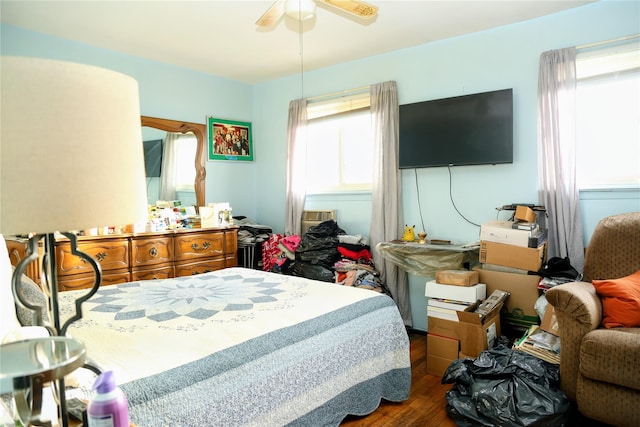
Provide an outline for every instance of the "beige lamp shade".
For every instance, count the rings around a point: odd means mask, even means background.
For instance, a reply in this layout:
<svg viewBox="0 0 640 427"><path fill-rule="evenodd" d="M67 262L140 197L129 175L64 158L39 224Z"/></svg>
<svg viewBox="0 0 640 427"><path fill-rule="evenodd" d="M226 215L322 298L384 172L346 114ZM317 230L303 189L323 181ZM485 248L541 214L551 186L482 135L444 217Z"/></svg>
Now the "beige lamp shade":
<svg viewBox="0 0 640 427"><path fill-rule="evenodd" d="M0 210L0 233L7 234L45 233L130 224L146 220L146 191L138 87L137 82L130 77L114 71L86 65L34 58L1 57Z"/></svg>

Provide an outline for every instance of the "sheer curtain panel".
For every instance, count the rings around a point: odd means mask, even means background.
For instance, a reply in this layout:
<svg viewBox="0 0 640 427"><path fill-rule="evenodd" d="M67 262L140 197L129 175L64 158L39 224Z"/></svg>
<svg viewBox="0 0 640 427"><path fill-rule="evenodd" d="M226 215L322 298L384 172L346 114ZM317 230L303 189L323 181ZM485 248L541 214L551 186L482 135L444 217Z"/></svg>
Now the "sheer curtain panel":
<svg viewBox="0 0 640 427"><path fill-rule="evenodd" d="M287 134L287 178L286 182L285 231L285 235L298 235L301 231L302 214L304 209L306 194L306 180L305 171L306 159L307 115L307 100L303 99L290 101Z"/></svg>
<svg viewBox="0 0 640 427"><path fill-rule="evenodd" d="M168 201L176 199L176 143L180 135L177 133L168 132L163 142L163 147L159 195L159 199Z"/></svg>
<svg viewBox="0 0 640 427"><path fill-rule="evenodd" d="M548 257L569 257L571 264L582 273L584 261L584 250L582 226L579 202L579 193L576 177L576 145L575 130L576 92L576 51L574 47L545 52L540 56L538 88L538 179L539 203L546 207L548 215Z"/></svg>
<svg viewBox="0 0 640 427"><path fill-rule="evenodd" d="M378 243L396 239L402 234L403 224L401 176L398 166L399 120L399 108L397 92L397 85L395 81L391 81L372 85L370 90L371 98L371 110L374 142L373 155L372 202L372 213L370 233L371 248L375 248ZM407 273L395 264L383 258L378 251L373 250L373 256L376 269L380 272L382 281L388 285L406 326L412 326L412 322Z"/></svg>

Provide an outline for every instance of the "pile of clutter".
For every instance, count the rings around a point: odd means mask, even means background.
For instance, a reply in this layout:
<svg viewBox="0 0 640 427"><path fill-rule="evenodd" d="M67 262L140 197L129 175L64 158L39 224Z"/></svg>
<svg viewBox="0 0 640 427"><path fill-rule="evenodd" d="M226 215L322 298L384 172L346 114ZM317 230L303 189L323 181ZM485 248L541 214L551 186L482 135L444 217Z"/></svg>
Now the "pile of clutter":
<svg viewBox="0 0 640 427"><path fill-rule="evenodd" d="M266 225L258 223L254 220L245 216L236 216L234 220L235 225L239 226L238 235L238 243L248 245L262 242L268 239L270 234L272 233L272 228Z"/></svg>
<svg viewBox="0 0 640 427"><path fill-rule="evenodd" d="M360 235L350 235L340 228L335 220L330 219L310 228L303 236L296 235L286 236L279 234L271 234L262 247L262 254L263 270L317 280L373 290L378 292L390 294L386 285L382 283L379 277L379 273L375 268L370 250L365 238Z"/></svg>
<svg viewBox="0 0 640 427"><path fill-rule="evenodd" d="M549 289L561 284L576 281L582 280L582 276L571 264L569 257L551 257L537 273L541 278L537 288L545 292Z"/></svg>

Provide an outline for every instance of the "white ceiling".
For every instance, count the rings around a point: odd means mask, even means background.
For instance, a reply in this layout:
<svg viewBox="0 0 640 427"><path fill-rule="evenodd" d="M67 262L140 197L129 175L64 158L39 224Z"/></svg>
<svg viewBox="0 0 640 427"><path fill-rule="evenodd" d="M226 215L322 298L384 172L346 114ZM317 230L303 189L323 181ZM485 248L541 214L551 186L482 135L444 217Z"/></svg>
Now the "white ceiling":
<svg viewBox="0 0 640 427"><path fill-rule="evenodd" d="M134 1L111 0L107 1L66 1L0 0L0 18L4 23L100 47L252 84L270 80L308 70L320 68L413 46L531 19L587 4L592 1L547 0L487 1L476 0L466 1L369 1L380 8L376 20L365 22L318 7L315 19L305 22L301 37L299 22L284 17L274 28L266 30L256 27L255 22L271 4L273 0L257 1L162 1L158 0Z"/></svg>

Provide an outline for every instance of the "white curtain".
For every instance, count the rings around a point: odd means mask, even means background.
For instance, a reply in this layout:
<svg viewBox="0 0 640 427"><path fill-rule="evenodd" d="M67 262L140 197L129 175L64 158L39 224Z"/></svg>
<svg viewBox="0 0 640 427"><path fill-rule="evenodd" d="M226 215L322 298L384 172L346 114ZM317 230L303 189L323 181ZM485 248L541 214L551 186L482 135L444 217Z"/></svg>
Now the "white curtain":
<svg viewBox="0 0 640 427"><path fill-rule="evenodd" d="M163 147L161 173L159 191L159 200L176 200L176 158L175 154L176 150L176 143L180 135L181 134L168 132L163 142Z"/></svg>
<svg viewBox="0 0 640 427"><path fill-rule="evenodd" d="M546 207L548 215L548 257L569 257L571 263L580 273L583 269L584 251L582 225L579 202L579 192L576 180L576 150L575 127L576 95L576 52L575 47L545 52L540 57L538 88L538 178L539 203Z"/></svg>
<svg viewBox="0 0 640 427"><path fill-rule="evenodd" d="M306 194L306 177L305 170L307 150L307 99L298 99L290 102L289 111L287 135L287 179L286 183L285 232L286 235L298 235L301 231L302 214L304 209Z"/></svg>
<svg viewBox="0 0 640 427"><path fill-rule="evenodd" d="M397 239L402 233L403 229L402 192L401 177L398 164L399 124L399 108L397 92L397 85L395 81L391 81L372 85L370 89L371 99L371 111L373 131L373 145L372 210L370 234L370 243L373 249L378 243ZM389 287L406 326L412 326L412 322L407 273L395 264L383 258L377 250L372 253L376 269L381 273L381 279Z"/></svg>

